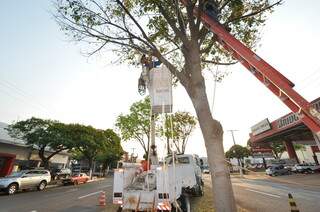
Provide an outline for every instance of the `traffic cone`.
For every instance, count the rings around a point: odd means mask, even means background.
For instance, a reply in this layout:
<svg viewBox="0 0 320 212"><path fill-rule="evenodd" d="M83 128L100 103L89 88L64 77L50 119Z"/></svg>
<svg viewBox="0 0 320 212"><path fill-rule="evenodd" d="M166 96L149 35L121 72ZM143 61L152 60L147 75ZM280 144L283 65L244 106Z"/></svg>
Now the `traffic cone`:
<svg viewBox="0 0 320 212"><path fill-rule="evenodd" d="M299 210L295 202L291 193L288 193L289 202L290 208L290 212L299 212Z"/></svg>
<svg viewBox="0 0 320 212"><path fill-rule="evenodd" d="M102 191L99 197L99 206L106 206L106 198L105 193L106 192Z"/></svg>

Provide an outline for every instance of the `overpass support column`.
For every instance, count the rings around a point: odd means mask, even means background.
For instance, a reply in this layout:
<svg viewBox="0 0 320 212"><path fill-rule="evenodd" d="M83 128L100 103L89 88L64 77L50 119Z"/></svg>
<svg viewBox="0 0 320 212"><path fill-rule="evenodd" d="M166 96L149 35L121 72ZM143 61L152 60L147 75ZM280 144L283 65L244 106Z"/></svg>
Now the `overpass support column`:
<svg viewBox="0 0 320 212"><path fill-rule="evenodd" d="M288 153L290 159L295 159L299 164L299 160L296 153L292 142L288 140L287 140L285 141L284 142L285 146Z"/></svg>

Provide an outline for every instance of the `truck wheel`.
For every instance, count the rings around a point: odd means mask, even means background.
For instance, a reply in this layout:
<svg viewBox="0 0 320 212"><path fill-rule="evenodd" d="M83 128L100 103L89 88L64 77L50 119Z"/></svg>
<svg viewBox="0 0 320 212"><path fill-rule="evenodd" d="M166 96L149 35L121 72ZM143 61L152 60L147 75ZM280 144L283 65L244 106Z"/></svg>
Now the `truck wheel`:
<svg viewBox="0 0 320 212"><path fill-rule="evenodd" d="M183 195L179 198L180 200L180 207L182 211L183 212L190 212L191 210L189 197L187 195Z"/></svg>
<svg viewBox="0 0 320 212"><path fill-rule="evenodd" d="M119 208L118 207L117 212L121 212L122 211L122 207L120 205Z"/></svg>
<svg viewBox="0 0 320 212"><path fill-rule="evenodd" d="M202 185L198 185L196 189L196 193L195 191L196 196L200 197L204 195L203 185L202 187Z"/></svg>
<svg viewBox="0 0 320 212"><path fill-rule="evenodd" d="M12 195L17 192L18 188L18 184L17 183L13 183L11 184L7 187L7 191L6 191L8 195Z"/></svg>

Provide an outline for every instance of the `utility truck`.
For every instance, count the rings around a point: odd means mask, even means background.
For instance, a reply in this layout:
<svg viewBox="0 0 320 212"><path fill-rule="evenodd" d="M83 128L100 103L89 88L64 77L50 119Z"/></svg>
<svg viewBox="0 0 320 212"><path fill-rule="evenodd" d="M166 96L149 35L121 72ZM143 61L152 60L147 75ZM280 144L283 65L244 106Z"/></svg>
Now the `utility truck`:
<svg viewBox="0 0 320 212"><path fill-rule="evenodd" d="M119 205L119 211L123 210L146 211L169 211L177 209L177 211L190 212L189 196L203 196L203 184L200 165L200 160L197 155L183 154L176 154L166 157L162 164L158 165L151 165L150 169L144 171L140 164L128 163L124 163L122 167L115 170L114 174L113 197L113 203Z"/></svg>

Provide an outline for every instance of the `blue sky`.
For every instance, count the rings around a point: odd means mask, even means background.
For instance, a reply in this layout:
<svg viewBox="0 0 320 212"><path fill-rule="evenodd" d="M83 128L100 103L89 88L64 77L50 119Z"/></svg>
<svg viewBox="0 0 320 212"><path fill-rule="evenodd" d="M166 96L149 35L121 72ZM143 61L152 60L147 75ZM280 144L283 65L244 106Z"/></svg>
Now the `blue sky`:
<svg viewBox="0 0 320 212"><path fill-rule="evenodd" d="M83 46L68 41L57 25L50 14L53 10L51 1L39 0L24 1L18 0L11 0L1 2L0 13L1 32L0 37L0 121L10 123L15 120L25 119L34 116L55 119L65 122L76 122L92 125L99 128L113 128L116 116L127 111L130 104L142 98L137 93L137 81L140 71L124 65L110 65L110 55L99 55L89 58L82 55ZM270 17L262 32L261 47L256 52L296 84L296 88L308 101L319 97L320 83L320 65L319 61L320 37L320 2L315 0L311 1L287 0L284 5L280 6ZM237 143L246 144L251 126L265 118L273 120L290 111L286 107L240 65L226 68L233 72L226 80L217 86L217 97L214 110L217 118L223 123L225 130L232 129L238 129L236 136ZM174 110L186 110L194 113L193 107L183 88L179 87L174 90ZM200 131L196 130L187 149L201 155L206 155ZM208 97L212 99L212 76L208 73L204 73L207 80ZM225 133L225 148L232 146L232 140L229 134ZM126 143L125 148L129 149L135 145L131 143Z"/></svg>

